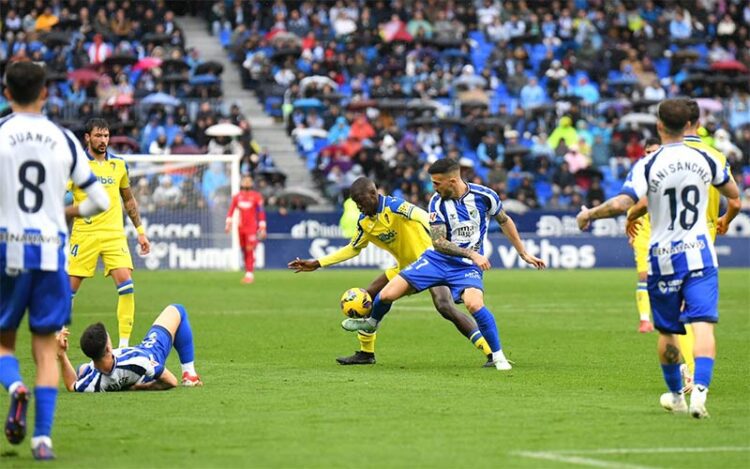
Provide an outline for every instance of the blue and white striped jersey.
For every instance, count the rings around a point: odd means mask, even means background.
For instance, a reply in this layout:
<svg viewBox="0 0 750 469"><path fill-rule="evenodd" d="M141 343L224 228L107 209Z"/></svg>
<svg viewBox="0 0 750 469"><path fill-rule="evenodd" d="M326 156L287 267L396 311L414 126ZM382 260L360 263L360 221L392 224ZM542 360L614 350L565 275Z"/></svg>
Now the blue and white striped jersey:
<svg viewBox="0 0 750 469"><path fill-rule="evenodd" d="M647 195L648 209L651 219L650 258L649 275L668 275L684 273L708 267L718 267L716 254L708 232L706 213L710 185L718 187L730 181L726 167L709 154L681 143L674 143L663 146L651 155L642 159L633 167L624 184L621 193L629 196L636 201Z"/></svg>
<svg viewBox="0 0 750 469"><path fill-rule="evenodd" d="M82 365L78 372L78 379L74 385L74 391L79 392L112 392L125 390L136 384L147 383L160 377L165 365L154 361L150 353L139 346L114 349L113 354L116 361L111 372L107 374L96 370L92 362Z"/></svg>
<svg viewBox="0 0 750 469"><path fill-rule="evenodd" d="M64 197L68 178L80 187L88 187L96 182L80 143L70 131L61 128L40 114L15 113L0 120L0 269L57 271L66 269L67 251L66 246L67 228L64 212Z"/></svg>
<svg viewBox="0 0 750 469"><path fill-rule="evenodd" d="M429 217L431 225L442 224L447 226L447 240L463 248L471 249L483 255L484 242L489 228L490 218L498 214L502 208L502 203L497 193L486 186L469 183L467 192L457 199L443 199L438 193L434 194L429 203Z"/></svg>

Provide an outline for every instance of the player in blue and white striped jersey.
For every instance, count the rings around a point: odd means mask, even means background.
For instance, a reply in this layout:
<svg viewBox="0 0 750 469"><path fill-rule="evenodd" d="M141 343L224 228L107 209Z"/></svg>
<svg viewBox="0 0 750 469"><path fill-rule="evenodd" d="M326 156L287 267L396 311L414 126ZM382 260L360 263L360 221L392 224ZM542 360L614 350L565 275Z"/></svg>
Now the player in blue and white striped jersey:
<svg viewBox="0 0 750 469"><path fill-rule="evenodd" d="M690 119L690 108L685 100L663 100L658 109L657 127L662 141L662 148L635 164L620 194L591 210L584 208L577 216L579 226L584 230L592 220L622 214L642 197L647 197L651 221L651 232L649 253L648 288L655 328L659 331L659 355L669 392L661 396L661 405L672 412L689 412L696 418L708 417L705 406L707 391L712 378L715 353L714 324L718 322L718 263L707 225L706 210L710 185L716 187L721 194L732 200L739 199L739 190L725 167L710 154L683 143L683 133ZM682 390L680 367L681 353L676 335L685 334L685 323L692 325L695 338L694 351L695 362L694 383L689 410ZM736 211L727 214L729 224Z"/></svg>
<svg viewBox="0 0 750 469"><path fill-rule="evenodd" d="M361 330L373 332L390 308L392 302L409 293L416 292L438 285L448 286L456 303L463 302L476 321L481 332L492 350L492 360L497 370L505 371L512 368L502 350L495 319L484 303L483 271L490 269L489 259L484 254L484 243L491 217L497 220L502 230L524 261L540 269L545 267L544 261L527 253L513 221L505 214L499 196L493 191L485 186L467 183L461 179L459 164L453 159L441 159L432 164L429 170L436 193L430 202L429 217L433 249L429 249L388 283L374 299L371 317L363 319L347 319L342 324L343 328L350 331Z"/></svg>
<svg viewBox="0 0 750 469"><path fill-rule="evenodd" d="M109 201L102 186L92 174L83 150L72 133L51 122L42 113L47 94L44 68L31 62L14 62L7 67L5 77L5 94L14 113L0 120L0 382L11 394L10 412L5 424L5 435L12 444L19 444L26 435L26 412L29 396L21 377L15 347L17 330L28 308L34 360L37 365L36 387L34 391L36 411L32 453L36 459L54 459L50 437L56 402L59 373L54 361L56 349L54 332L70 322L70 289L67 277L67 235L66 216L91 216L108 209ZM69 178L88 192L88 203L67 209L63 206L66 184Z"/></svg>
<svg viewBox="0 0 750 469"><path fill-rule="evenodd" d="M136 346L113 349L111 340L103 324L97 323L90 326L83 332L80 341L81 349L92 361L79 367L77 372L67 356L69 330L63 329L58 335L58 358L61 364L65 384L68 391L83 392L112 392L128 390L165 390L177 386L177 379L166 367L166 361L173 345L178 354L182 369L182 385L191 387L203 385L194 368L194 347L192 331L185 308L177 303L166 307L156 319L141 343Z"/></svg>

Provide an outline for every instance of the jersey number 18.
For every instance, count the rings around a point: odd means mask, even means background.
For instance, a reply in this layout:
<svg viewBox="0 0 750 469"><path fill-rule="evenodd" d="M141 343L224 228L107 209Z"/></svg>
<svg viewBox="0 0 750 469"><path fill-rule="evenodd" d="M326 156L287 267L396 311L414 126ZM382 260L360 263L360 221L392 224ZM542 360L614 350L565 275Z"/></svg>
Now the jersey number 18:
<svg viewBox="0 0 750 469"><path fill-rule="evenodd" d="M688 185L682 189L680 194L681 208L679 215L679 224L683 230L689 230L694 226L698 219L698 208L700 197L699 188L694 185ZM663 193L669 198L670 218L671 221L668 230L674 230L674 225L677 218L678 204L676 188L668 188Z"/></svg>

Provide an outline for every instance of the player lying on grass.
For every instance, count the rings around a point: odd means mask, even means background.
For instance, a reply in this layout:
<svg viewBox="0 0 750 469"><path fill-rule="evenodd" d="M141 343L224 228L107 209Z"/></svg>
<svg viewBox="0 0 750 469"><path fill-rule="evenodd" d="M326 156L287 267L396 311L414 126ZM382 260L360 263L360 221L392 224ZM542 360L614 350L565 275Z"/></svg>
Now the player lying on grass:
<svg viewBox="0 0 750 469"><path fill-rule="evenodd" d="M368 178L362 177L354 181L350 190L352 198L361 212L357 225L357 231L349 244L335 252L318 259L303 260L298 258L289 263L288 267L298 272L314 271L321 267L331 266L359 255L370 242L392 254L398 264L375 278L366 289L373 299L390 280L432 246L429 230L428 214L423 210L401 199L378 194L375 184ZM488 356L490 365L492 352L473 319L457 310L453 303L449 287L440 285L430 288L433 303L440 314L449 321L481 351ZM359 331L358 336L361 348L351 356L337 358L337 362L343 365L375 364L375 346L376 332Z"/></svg>
<svg viewBox="0 0 750 469"><path fill-rule="evenodd" d="M164 366L173 345L179 356L182 368L182 385L191 387L203 385L194 368L194 353L193 336L186 309L181 305L173 304L166 307L156 319L141 343L137 346L113 349L110 337L102 323L96 323L89 326L83 333L80 340L81 351L93 361L79 367L77 373L67 355L69 331L65 328L57 335L58 355L66 388L72 392L111 392L129 390L165 390L178 386L177 378Z"/></svg>

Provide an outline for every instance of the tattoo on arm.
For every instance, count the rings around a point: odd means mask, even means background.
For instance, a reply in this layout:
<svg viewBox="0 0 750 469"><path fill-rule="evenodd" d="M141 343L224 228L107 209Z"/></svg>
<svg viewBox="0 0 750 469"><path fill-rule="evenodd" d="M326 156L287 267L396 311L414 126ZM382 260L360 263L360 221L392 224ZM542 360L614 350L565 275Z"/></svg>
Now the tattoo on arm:
<svg viewBox="0 0 750 469"><path fill-rule="evenodd" d="M606 201L600 205L590 210L590 219L593 220L601 218L607 218L624 213L633 205L633 201L627 196L616 196Z"/></svg>
<svg viewBox="0 0 750 469"><path fill-rule="evenodd" d="M135 227L141 226L141 222L139 214L137 202L135 198L132 193L132 191L129 187L121 190L121 196L123 200L125 209L128 216L132 222Z"/></svg>
<svg viewBox="0 0 750 469"><path fill-rule="evenodd" d="M503 225L510 219L502 208L499 213L495 216L495 220L501 225Z"/></svg>
<svg viewBox="0 0 750 469"><path fill-rule="evenodd" d="M442 224L438 225L430 225L430 232L435 250L444 254L460 257L470 258L472 251L468 249L460 247L446 239L447 233L447 229L445 225Z"/></svg>
<svg viewBox="0 0 750 469"><path fill-rule="evenodd" d="M667 344L663 355L668 364L676 364L680 363L681 359L681 355L679 349L673 345Z"/></svg>

